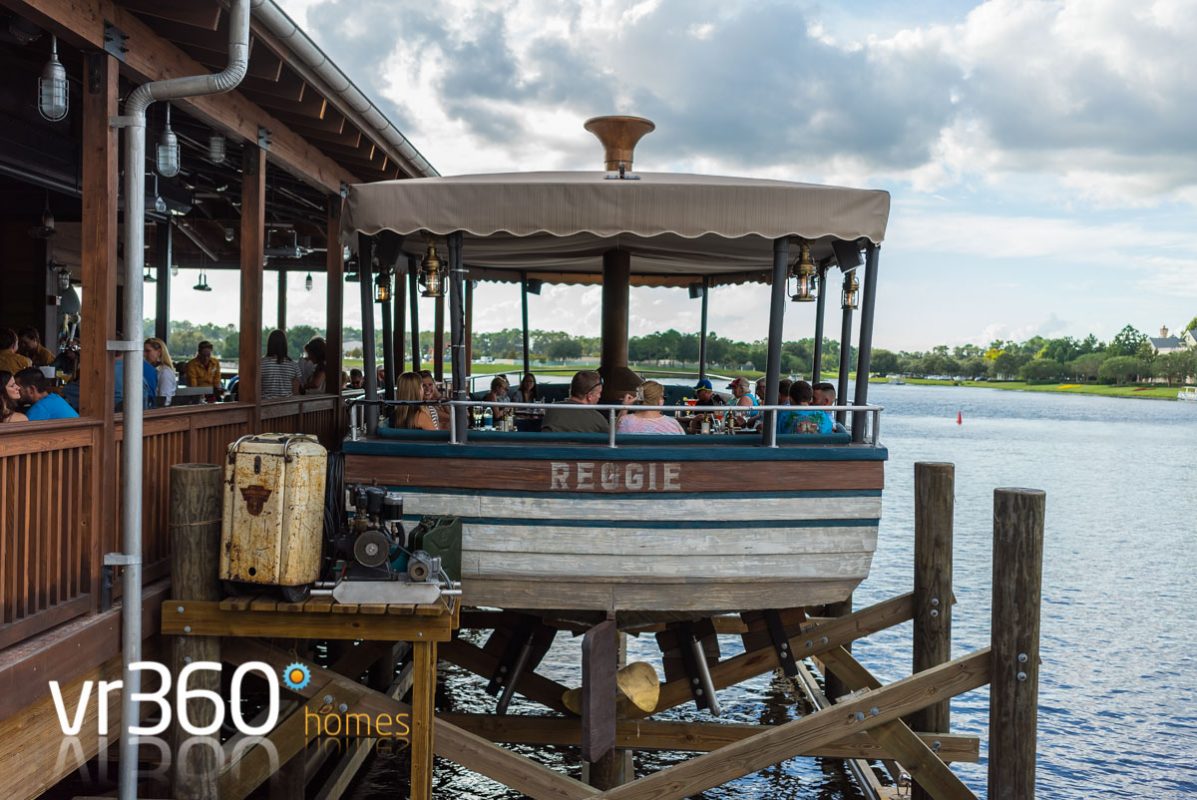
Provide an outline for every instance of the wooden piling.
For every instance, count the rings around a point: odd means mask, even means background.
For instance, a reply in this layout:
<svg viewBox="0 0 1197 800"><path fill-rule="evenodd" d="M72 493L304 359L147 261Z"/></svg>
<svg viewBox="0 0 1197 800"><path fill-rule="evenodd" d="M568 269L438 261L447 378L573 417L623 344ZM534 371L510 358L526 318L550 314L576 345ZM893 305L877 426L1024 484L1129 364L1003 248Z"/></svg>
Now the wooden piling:
<svg viewBox="0 0 1197 800"><path fill-rule="evenodd" d="M621 758L615 749L615 734L616 674L618 659L618 632L613 619L608 619L591 628L584 636L582 647L582 757L589 764L588 775L590 785L600 789L612 788L620 784Z"/></svg>
<svg viewBox="0 0 1197 800"><path fill-rule="evenodd" d="M170 471L170 526L172 546L172 600L163 610L166 614L179 612L189 600L218 601L221 595L218 572L222 509L222 472L220 466L209 464L177 464ZM217 747L197 746L186 748L186 759L174 759L172 771L174 795L179 800L217 800L220 765L215 755L221 748L217 739ZM178 636L171 642L171 673L177 677L186 665L196 661L220 662L220 639L215 637ZM215 709L208 700L188 699L188 717L192 725L201 727L211 724ZM220 693L220 676L216 671L201 670L192 674L187 682L189 690L205 689ZM172 733L175 754L181 753L180 743L188 737L178 726L177 716Z"/></svg>
<svg viewBox="0 0 1197 800"><path fill-rule="evenodd" d="M1043 491L1024 489L997 489L994 494L993 594L991 630L991 670L988 772L988 797L992 800L1034 800L1035 790L1040 616L1045 500Z"/></svg>
<svg viewBox="0 0 1197 800"><path fill-rule="evenodd" d="M954 465L950 463L924 463L915 463L914 484L915 492L913 673L934 667L951 660L951 635L954 491ZM946 733L950 731L950 702L944 702L930 706L912 715L907 722L914 731ZM916 789L913 798L928 797L921 789Z"/></svg>

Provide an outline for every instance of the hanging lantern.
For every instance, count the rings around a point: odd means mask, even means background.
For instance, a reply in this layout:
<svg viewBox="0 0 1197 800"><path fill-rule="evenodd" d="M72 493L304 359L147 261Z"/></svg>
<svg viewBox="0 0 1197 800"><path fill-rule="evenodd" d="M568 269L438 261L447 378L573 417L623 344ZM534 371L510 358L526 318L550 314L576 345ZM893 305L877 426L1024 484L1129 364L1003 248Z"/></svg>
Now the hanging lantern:
<svg viewBox="0 0 1197 800"><path fill-rule="evenodd" d="M309 272L306 276L304 283L304 287L306 291L312 291L313 287L313 275Z"/></svg>
<svg viewBox="0 0 1197 800"><path fill-rule="evenodd" d="M858 298L859 282L856 277L855 270L845 273L843 286L841 304L843 309L850 309L854 310L858 308Z"/></svg>
<svg viewBox="0 0 1197 800"><path fill-rule="evenodd" d="M384 270L377 275L375 282L375 300L379 303L387 303L391 298L391 276L389 270Z"/></svg>
<svg viewBox="0 0 1197 800"><path fill-rule="evenodd" d="M180 269L178 264L172 264L171 269L171 273L172 277L178 277Z"/></svg>
<svg viewBox="0 0 1197 800"><path fill-rule="evenodd" d="M38 111L43 118L51 122L58 122L65 118L69 109L69 92L65 69L58 58L56 36L51 36L51 56L44 68L38 83Z"/></svg>
<svg viewBox="0 0 1197 800"><path fill-rule="evenodd" d="M159 175L169 178L177 176L180 170L180 148L177 137L170 126L170 105L166 104L165 126L163 130L157 147L156 162L156 170Z"/></svg>
<svg viewBox="0 0 1197 800"><path fill-rule="evenodd" d="M344 280L347 282L360 282L358 263L356 260L347 260L345 264L345 275Z"/></svg>
<svg viewBox="0 0 1197 800"><path fill-rule="evenodd" d="M791 268L790 276L794 279L795 286L790 300L797 302L810 302L816 299L817 282L818 283L816 267L811 259L808 241L801 240L799 261Z"/></svg>
<svg viewBox="0 0 1197 800"><path fill-rule="evenodd" d="M425 297L436 298L443 296L443 280L442 271L443 265L437 254L434 241L429 240L427 250L420 267L419 280L422 287L421 295Z"/></svg>
<svg viewBox="0 0 1197 800"><path fill-rule="evenodd" d="M148 264L145 267L145 272L143 276L143 283L157 283L156 279Z"/></svg>
<svg viewBox="0 0 1197 800"><path fill-rule="evenodd" d="M49 194L47 191L45 201L45 205L40 224L30 229L29 234L36 239L47 239L55 235L56 231L56 223L55 218L49 206Z"/></svg>
<svg viewBox="0 0 1197 800"><path fill-rule="evenodd" d="M201 271L199 279L197 283L193 288L194 290L202 292L208 292L212 291L211 287L208 285L205 272Z"/></svg>
<svg viewBox="0 0 1197 800"><path fill-rule="evenodd" d="M208 158L214 164L221 164L226 160L227 145L225 137L219 133L214 132L209 136L208 149Z"/></svg>

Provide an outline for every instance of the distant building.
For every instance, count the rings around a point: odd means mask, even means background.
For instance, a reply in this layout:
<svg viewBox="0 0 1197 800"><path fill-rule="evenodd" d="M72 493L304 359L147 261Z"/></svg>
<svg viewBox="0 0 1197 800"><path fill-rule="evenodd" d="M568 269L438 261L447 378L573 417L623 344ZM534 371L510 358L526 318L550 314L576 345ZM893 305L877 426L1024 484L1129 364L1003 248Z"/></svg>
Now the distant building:
<svg viewBox="0 0 1197 800"><path fill-rule="evenodd" d="M1158 355L1183 350L1192 345L1193 336L1191 331L1185 332L1186 340L1170 335L1167 326L1161 326L1159 337L1148 337L1154 352Z"/></svg>
<svg viewBox="0 0 1197 800"><path fill-rule="evenodd" d="M1194 330L1187 330L1180 338L1185 347L1190 348L1197 348L1197 335Z"/></svg>

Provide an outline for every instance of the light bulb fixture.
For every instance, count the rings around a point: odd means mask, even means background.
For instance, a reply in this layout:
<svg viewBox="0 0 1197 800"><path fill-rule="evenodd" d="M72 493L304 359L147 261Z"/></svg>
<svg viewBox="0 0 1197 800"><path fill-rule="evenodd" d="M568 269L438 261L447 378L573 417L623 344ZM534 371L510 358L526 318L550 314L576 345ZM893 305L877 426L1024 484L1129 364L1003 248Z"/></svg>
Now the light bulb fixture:
<svg viewBox="0 0 1197 800"><path fill-rule="evenodd" d="M234 227L224 227L224 238L226 243L230 243L234 241L235 235Z"/></svg>
<svg viewBox="0 0 1197 800"><path fill-rule="evenodd" d="M387 303L391 298L391 275L389 270L383 270L377 276L375 282L375 300L379 303Z"/></svg>
<svg viewBox="0 0 1197 800"><path fill-rule="evenodd" d="M432 298L443 297L443 280L442 271L443 265L438 256L435 247L435 242L429 239L426 253L422 260L418 277L419 282L423 288L421 292L422 296Z"/></svg>
<svg viewBox="0 0 1197 800"><path fill-rule="evenodd" d="M49 206L49 193L47 192L45 198L45 205L40 224L30 229L29 234L36 239L47 239L55 235L56 231L56 225L55 218Z"/></svg>
<svg viewBox="0 0 1197 800"><path fill-rule="evenodd" d="M154 179L154 193L155 197L154 202L154 207L156 212L162 214L166 213L168 209L166 202L160 195L158 181L158 174L155 172Z"/></svg>
<svg viewBox="0 0 1197 800"><path fill-rule="evenodd" d="M810 256L809 243L805 240L800 240L800 253L798 262L791 268L790 275L794 280L795 284L791 299L795 302L810 302L815 300L818 280L816 268Z"/></svg>
<svg viewBox="0 0 1197 800"><path fill-rule="evenodd" d="M313 275L309 272L306 276L304 283L304 287L306 291L312 291L313 287Z"/></svg>
<svg viewBox="0 0 1197 800"><path fill-rule="evenodd" d="M170 270L172 277L178 277L180 269L178 264L172 264Z"/></svg>
<svg viewBox="0 0 1197 800"><path fill-rule="evenodd" d="M214 132L210 134L208 144L208 158L214 164L223 164L226 158L227 144L225 137L221 133Z"/></svg>
<svg viewBox="0 0 1197 800"><path fill-rule="evenodd" d="M148 263L145 267L145 272L143 278L143 283L156 283L157 281Z"/></svg>
<svg viewBox="0 0 1197 800"><path fill-rule="evenodd" d="M212 291L211 287L208 285L205 272L201 271L199 279L197 283L193 288L194 290L202 292L208 292Z"/></svg>
<svg viewBox="0 0 1197 800"><path fill-rule="evenodd" d="M51 56L44 68L41 76L38 81L38 111L43 118L51 122L57 122L66 118L69 108L69 92L65 69L58 58L56 36L51 36Z"/></svg>
<svg viewBox="0 0 1197 800"><path fill-rule="evenodd" d="M852 309L854 310L858 308L858 297L859 283L854 270L845 274L842 292L841 305L843 309Z"/></svg>
<svg viewBox="0 0 1197 800"><path fill-rule="evenodd" d="M170 112L171 106L167 103L165 114L165 125L160 138L156 153L156 171L160 176L170 178L175 177L180 172L180 148L177 137L170 127Z"/></svg>

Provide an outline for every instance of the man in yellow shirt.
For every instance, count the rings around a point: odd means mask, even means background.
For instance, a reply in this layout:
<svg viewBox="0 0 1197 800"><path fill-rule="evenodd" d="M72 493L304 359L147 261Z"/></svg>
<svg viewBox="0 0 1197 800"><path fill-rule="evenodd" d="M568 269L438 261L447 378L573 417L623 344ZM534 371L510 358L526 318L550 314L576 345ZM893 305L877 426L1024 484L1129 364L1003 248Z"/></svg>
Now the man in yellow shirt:
<svg viewBox="0 0 1197 800"><path fill-rule="evenodd" d="M39 331L33 327L24 327L18 333L18 353L30 359L33 367L51 366L56 360L55 354L42 345Z"/></svg>
<svg viewBox="0 0 1197 800"><path fill-rule="evenodd" d="M212 357L213 345L207 341L201 341L197 349L197 356L188 362L185 371L187 385L194 387L201 386L214 388L212 394L219 396L222 392L220 362Z"/></svg>
<svg viewBox="0 0 1197 800"><path fill-rule="evenodd" d="M17 352L18 342L18 335L10 328L0 328L0 370L7 371L14 375L31 366L31 360Z"/></svg>

